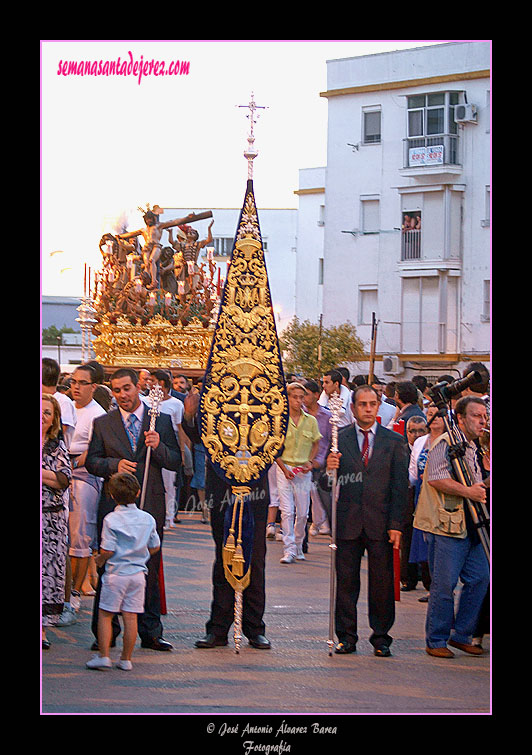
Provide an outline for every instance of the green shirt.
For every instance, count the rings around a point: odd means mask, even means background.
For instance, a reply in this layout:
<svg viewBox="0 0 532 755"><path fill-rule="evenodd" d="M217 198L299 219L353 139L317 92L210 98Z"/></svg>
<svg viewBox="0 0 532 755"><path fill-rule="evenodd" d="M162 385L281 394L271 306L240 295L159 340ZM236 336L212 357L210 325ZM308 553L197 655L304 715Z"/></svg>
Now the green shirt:
<svg viewBox="0 0 532 755"><path fill-rule="evenodd" d="M322 437L315 417L306 413L302 410L300 419L297 425L297 427L290 416L285 441L284 450L281 457L283 463L293 466L297 466L302 465L309 461L313 443Z"/></svg>

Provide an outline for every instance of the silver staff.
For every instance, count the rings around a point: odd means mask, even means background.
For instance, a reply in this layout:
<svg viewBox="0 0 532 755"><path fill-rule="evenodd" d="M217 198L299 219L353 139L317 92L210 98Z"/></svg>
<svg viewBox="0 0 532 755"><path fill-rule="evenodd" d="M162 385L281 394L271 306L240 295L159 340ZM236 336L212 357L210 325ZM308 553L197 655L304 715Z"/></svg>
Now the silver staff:
<svg viewBox="0 0 532 755"><path fill-rule="evenodd" d="M159 385L155 385L150 389L148 397L150 405L149 411L150 417L150 423L149 430L154 431L156 420L160 412L160 404L164 398L164 393L162 389ZM147 483L152 448L149 446L147 450L141 496L139 507L141 509L145 508L144 507Z"/></svg>
<svg viewBox="0 0 532 755"><path fill-rule="evenodd" d="M329 649L329 656L331 656L335 644L334 637L334 621L336 590L336 552L337 548L336 539L336 514L338 493L337 476L337 470L333 469L330 474L332 478L331 505L331 541L329 546L331 550L330 575L330 593L329 616L329 638L327 642ZM338 427L343 407L343 402L340 394L334 393L329 397L328 406L331 412L330 422L332 426L332 439L330 452L338 453Z"/></svg>

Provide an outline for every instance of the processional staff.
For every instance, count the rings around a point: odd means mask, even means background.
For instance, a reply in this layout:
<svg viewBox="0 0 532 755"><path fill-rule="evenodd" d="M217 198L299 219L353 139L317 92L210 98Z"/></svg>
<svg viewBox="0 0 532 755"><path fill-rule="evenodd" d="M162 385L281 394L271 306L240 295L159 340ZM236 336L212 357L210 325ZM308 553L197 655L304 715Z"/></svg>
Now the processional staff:
<svg viewBox="0 0 532 755"><path fill-rule="evenodd" d="M329 656L332 656L332 652L335 644L334 637L334 615L336 595L336 552L337 548L336 539L336 534L337 524L336 517L338 490L337 469L333 469L330 474L332 478L331 505L331 529L330 556L330 592L329 615L329 638L327 642L329 649ZM343 402L339 393L334 393L329 398L328 407L331 412L330 422L332 426L331 441L331 453L338 453L338 428L340 421L340 417L343 407Z"/></svg>
<svg viewBox="0 0 532 755"><path fill-rule="evenodd" d="M150 423L149 430L154 431L156 420L160 413L160 404L164 398L164 393L159 385L154 385L149 392L148 398L150 405L149 411L150 417ZM152 446L148 446L147 451L141 495L139 506L140 510L144 508L145 499L151 454Z"/></svg>

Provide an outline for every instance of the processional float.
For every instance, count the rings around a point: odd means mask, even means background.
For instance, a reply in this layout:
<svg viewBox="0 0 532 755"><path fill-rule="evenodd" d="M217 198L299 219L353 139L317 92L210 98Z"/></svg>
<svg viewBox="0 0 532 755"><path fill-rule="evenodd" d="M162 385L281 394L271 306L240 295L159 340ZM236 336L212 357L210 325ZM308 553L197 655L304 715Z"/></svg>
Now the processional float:
<svg viewBox="0 0 532 755"><path fill-rule="evenodd" d="M242 632L243 592L250 584L253 533L253 517L250 511L250 503L258 487L277 457L282 451L288 424L288 404L284 376L253 187L253 161L258 153L255 149L253 129L257 107L252 96L249 105L251 126L245 156L248 162L248 176L244 200L235 236L199 404L199 414L201 438L214 470L230 488L231 498L225 514L223 554L224 573L235 592L234 623L235 652L239 654Z"/></svg>
<svg viewBox="0 0 532 755"><path fill-rule="evenodd" d="M216 280L216 266L213 260L213 249L207 246L212 240L210 225L206 239L201 240L192 224L212 217L212 212L190 213L185 217L163 222L160 217L163 211L158 205L148 206L141 211L146 226L136 231L102 235L99 246L102 256L102 267L94 275L93 296L84 297L80 315L81 325L87 324L93 334L92 347L99 362L109 368L125 367L205 369L212 338L221 288L220 269ZM163 231L168 231L169 241L164 245ZM172 230L176 231L177 239L172 237Z"/></svg>

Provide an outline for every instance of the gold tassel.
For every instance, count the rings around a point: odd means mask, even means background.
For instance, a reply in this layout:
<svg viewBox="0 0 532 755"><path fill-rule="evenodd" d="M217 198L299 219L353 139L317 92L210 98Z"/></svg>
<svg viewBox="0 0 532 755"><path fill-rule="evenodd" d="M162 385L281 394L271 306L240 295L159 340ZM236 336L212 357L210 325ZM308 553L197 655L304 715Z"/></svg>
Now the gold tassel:
<svg viewBox="0 0 532 755"><path fill-rule="evenodd" d="M239 542L236 548L232 558L231 563L232 574L236 577L242 577L244 573L244 567L245 561L242 548Z"/></svg>
<svg viewBox="0 0 532 755"><path fill-rule="evenodd" d="M222 553L223 562L224 568L229 566L231 564L235 550L234 536L230 534L227 539L226 543L223 548Z"/></svg>
<svg viewBox="0 0 532 755"><path fill-rule="evenodd" d="M239 578L244 577L244 572L245 560L241 543L244 502L245 496L250 493L250 488L246 486L233 487L232 491L235 496L233 508L231 526L227 540L222 551L224 570L228 579L235 584L239 584ZM235 547L235 527L237 511L238 509L238 536ZM249 583L249 568L248 573L246 582Z"/></svg>
<svg viewBox="0 0 532 755"><path fill-rule="evenodd" d="M235 544L234 531L236 515L237 502L235 501L233 508L231 525L227 539L222 551L222 556L224 568L226 568L230 566L235 550Z"/></svg>

